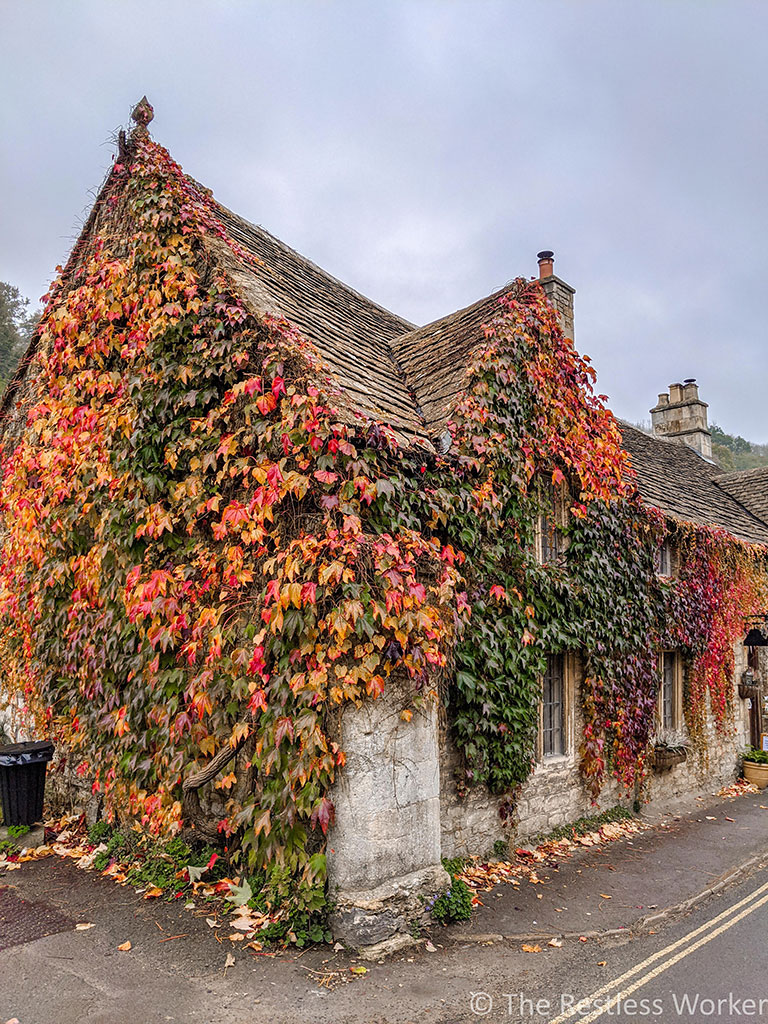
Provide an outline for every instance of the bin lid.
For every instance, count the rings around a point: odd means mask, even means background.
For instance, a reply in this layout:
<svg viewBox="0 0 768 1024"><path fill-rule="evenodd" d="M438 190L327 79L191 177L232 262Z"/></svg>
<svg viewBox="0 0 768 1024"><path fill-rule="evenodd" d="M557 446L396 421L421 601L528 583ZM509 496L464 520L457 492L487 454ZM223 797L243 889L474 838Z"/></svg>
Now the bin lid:
<svg viewBox="0 0 768 1024"><path fill-rule="evenodd" d="M34 742L24 742L10 745L0 746L0 766L5 767L51 761L54 753L54 744L50 741L38 741Z"/></svg>

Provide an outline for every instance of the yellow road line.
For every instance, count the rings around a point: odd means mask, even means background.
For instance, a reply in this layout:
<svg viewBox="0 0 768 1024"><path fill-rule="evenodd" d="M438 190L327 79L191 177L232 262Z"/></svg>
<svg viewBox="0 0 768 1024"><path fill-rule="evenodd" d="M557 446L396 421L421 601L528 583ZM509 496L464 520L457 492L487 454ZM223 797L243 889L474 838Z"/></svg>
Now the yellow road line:
<svg viewBox="0 0 768 1024"><path fill-rule="evenodd" d="M768 891L767 882L752 893L715 917L651 956L612 981L606 984L581 1001L591 1002L627 981L654 963L690 942L698 936L712 928ZM671 966L689 952L713 938L761 905L768 901L768 895L730 922L670 961L667 966ZM578 1014L577 1004L548 1023L550 1024L562 1024ZM596 1016L580 1017L579 1024L587 1024ZM635 991L639 983L629 988L627 992ZM597 1011L598 1016L606 1010L607 1006ZM647 980L661 971L649 975Z"/></svg>
<svg viewBox="0 0 768 1024"><path fill-rule="evenodd" d="M728 930L745 917L752 913L761 906L768 903L768 894L752 904L735 917L700 939L694 944L683 949L670 959L639 979L626 989L618 993L608 1001L606 1005L599 1008L581 1019L580 1024L589 1024L610 1010L632 993L672 967L678 962L708 943L722 933Z"/></svg>

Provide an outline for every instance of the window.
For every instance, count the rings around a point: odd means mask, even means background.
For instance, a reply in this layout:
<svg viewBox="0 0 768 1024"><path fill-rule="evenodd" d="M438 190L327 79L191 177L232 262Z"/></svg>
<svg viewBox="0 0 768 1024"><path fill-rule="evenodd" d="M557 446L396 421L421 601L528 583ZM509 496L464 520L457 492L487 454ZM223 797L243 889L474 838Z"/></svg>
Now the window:
<svg viewBox="0 0 768 1024"><path fill-rule="evenodd" d="M665 540L656 551L654 561L657 575L670 578L674 576L674 550L673 546L669 540Z"/></svg>
<svg viewBox="0 0 768 1024"><path fill-rule="evenodd" d="M682 719L682 675L679 655L674 652L663 652L659 657L659 670L658 723L661 728L667 730L674 730L680 727Z"/></svg>
<svg viewBox="0 0 768 1024"><path fill-rule="evenodd" d="M565 539L558 528L566 523L566 492L563 485L556 486L548 479L544 479L539 482L537 489L540 509L536 526L536 558L542 564L556 563L560 560L566 549Z"/></svg>
<svg viewBox="0 0 768 1024"><path fill-rule="evenodd" d="M561 653L547 656L547 664L543 680L541 715L541 752L543 757L562 755L566 752L564 658Z"/></svg>

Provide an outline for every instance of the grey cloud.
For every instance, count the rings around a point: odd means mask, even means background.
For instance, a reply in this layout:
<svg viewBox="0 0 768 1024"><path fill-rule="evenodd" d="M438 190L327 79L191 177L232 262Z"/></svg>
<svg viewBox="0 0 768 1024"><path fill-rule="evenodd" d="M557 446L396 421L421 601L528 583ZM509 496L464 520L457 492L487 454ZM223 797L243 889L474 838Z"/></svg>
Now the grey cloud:
<svg viewBox="0 0 768 1024"><path fill-rule="evenodd" d="M94 188L111 161L110 136L145 90L156 107L155 136L226 204L263 225L371 297L419 323L434 319L534 269L537 248L556 249L556 270L577 288L577 343L592 359L617 415L643 419L660 389L681 376L697 376L714 420L754 440L766 441L765 237L768 82L764 74L768 10L762 2L702 0L486 2L228 2L40 2L5 8L0 81L6 101L0 114L3 141L0 275L37 297L67 253Z"/></svg>

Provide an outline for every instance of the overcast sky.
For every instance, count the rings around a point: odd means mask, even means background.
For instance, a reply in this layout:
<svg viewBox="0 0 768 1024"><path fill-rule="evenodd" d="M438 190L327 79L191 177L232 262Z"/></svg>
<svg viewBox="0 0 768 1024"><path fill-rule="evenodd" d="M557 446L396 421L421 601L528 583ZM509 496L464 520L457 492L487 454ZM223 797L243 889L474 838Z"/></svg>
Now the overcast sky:
<svg viewBox="0 0 768 1024"><path fill-rule="evenodd" d="M557 273L576 288L576 345L591 356L616 415L642 420L668 383L695 376L715 422L754 441L768 442L768 342L766 331L768 264L768 4L762 0L466 0L353 0L228 0L93 0L0 0L0 123L3 157L0 175L0 277L37 299L69 251L114 151L112 136L145 91L155 108L152 134L226 205L266 228L373 299L419 324L448 314L521 275L534 276L538 249L554 249Z"/></svg>

